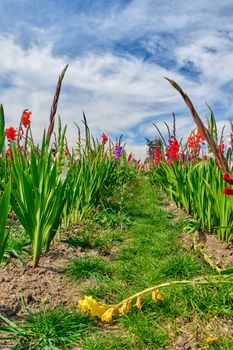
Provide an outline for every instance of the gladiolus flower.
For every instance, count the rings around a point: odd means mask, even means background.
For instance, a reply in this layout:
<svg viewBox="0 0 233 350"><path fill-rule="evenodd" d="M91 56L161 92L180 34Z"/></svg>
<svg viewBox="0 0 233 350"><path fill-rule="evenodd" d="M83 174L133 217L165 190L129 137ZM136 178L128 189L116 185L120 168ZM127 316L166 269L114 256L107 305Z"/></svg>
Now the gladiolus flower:
<svg viewBox="0 0 233 350"><path fill-rule="evenodd" d="M90 296L84 296L84 299L80 300L78 304L79 304L80 311L83 313L90 312L92 316L96 316L100 318L102 317L105 312L109 309L109 306L105 304L103 304L97 301Z"/></svg>
<svg viewBox="0 0 233 350"><path fill-rule="evenodd" d="M23 115L21 119L21 123L25 126L23 127L28 127L29 124L30 126L30 117L32 113L30 110L25 110L23 113Z"/></svg>
<svg viewBox="0 0 233 350"><path fill-rule="evenodd" d="M205 154L203 157L203 161L204 159L206 161L208 158L207 154L206 156Z"/></svg>
<svg viewBox="0 0 233 350"><path fill-rule="evenodd" d="M173 135L169 141L168 139L169 145L169 147L166 153L167 158L173 160L178 160L179 158L179 153L178 155L179 149L179 144L177 140Z"/></svg>
<svg viewBox="0 0 233 350"><path fill-rule="evenodd" d="M127 314L131 307L132 303L132 301L131 300L123 302L122 306L118 309L119 314L123 315Z"/></svg>
<svg viewBox="0 0 233 350"><path fill-rule="evenodd" d="M108 140L108 138L105 133L102 133L101 138L102 136L102 145L104 145Z"/></svg>
<svg viewBox="0 0 233 350"><path fill-rule="evenodd" d="M13 154L11 150L12 149L7 149L6 152L6 156L9 161L11 159L14 160Z"/></svg>
<svg viewBox="0 0 233 350"><path fill-rule="evenodd" d="M198 128L196 131L196 132L195 136L199 143L200 141L203 145L205 140L205 139L199 130Z"/></svg>
<svg viewBox="0 0 233 350"><path fill-rule="evenodd" d="M130 162L131 161L133 157L132 158L132 153L130 153L127 159L127 162Z"/></svg>
<svg viewBox="0 0 233 350"><path fill-rule="evenodd" d="M113 316L115 312L116 311L114 307L110 307L110 308L106 310L104 314L102 315L101 320L104 322L110 323L112 320Z"/></svg>
<svg viewBox="0 0 233 350"><path fill-rule="evenodd" d="M137 296L137 300L135 306L139 309L141 309L142 303L142 297L141 294L138 298Z"/></svg>
<svg viewBox="0 0 233 350"><path fill-rule="evenodd" d="M162 161L163 154L160 148L159 147L155 147L154 150L153 159L156 164L160 163L161 159Z"/></svg>
<svg viewBox="0 0 233 350"><path fill-rule="evenodd" d="M141 160L137 160L136 165L136 167L139 167L140 163Z"/></svg>
<svg viewBox="0 0 233 350"><path fill-rule="evenodd" d="M114 151L115 159L119 159L121 157L123 149L123 147L118 145L115 145Z"/></svg>
<svg viewBox="0 0 233 350"><path fill-rule="evenodd" d="M228 173L226 173L224 174L222 179L226 182L230 184L233 184L233 176L232 176Z"/></svg>
<svg viewBox="0 0 233 350"><path fill-rule="evenodd" d="M164 297L162 295L158 290L154 290L152 293L152 300L155 301L163 301L164 299Z"/></svg>
<svg viewBox="0 0 233 350"><path fill-rule="evenodd" d="M231 188L225 187L222 192L227 195L232 196L233 196L233 188Z"/></svg>
<svg viewBox="0 0 233 350"><path fill-rule="evenodd" d="M225 147L223 143L219 144L219 151L222 153L224 153L224 147Z"/></svg>
<svg viewBox="0 0 233 350"><path fill-rule="evenodd" d="M192 159L198 157L200 152L200 148L201 148L200 144L205 144L204 140L205 140L203 136L200 132L198 128L196 131L196 133L192 132L190 136L188 138L187 144L189 149L190 149Z"/></svg>
<svg viewBox="0 0 233 350"><path fill-rule="evenodd" d="M5 129L5 134L9 142L12 141L16 140L17 134L16 129L12 127Z"/></svg>
<svg viewBox="0 0 233 350"><path fill-rule="evenodd" d="M64 149L64 155L66 158L69 154L68 150L66 149Z"/></svg>

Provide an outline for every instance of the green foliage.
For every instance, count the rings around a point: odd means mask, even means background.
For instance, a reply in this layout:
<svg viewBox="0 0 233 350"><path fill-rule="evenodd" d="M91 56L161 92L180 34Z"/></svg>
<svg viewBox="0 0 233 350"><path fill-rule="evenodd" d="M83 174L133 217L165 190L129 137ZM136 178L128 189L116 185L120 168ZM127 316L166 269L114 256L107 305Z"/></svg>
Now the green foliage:
<svg viewBox="0 0 233 350"><path fill-rule="evenodd" d="M9 181L5 189L1 199L0 200L0 211L1 215L0 220L0 263L2 262L4 255L5 249L6 249L9 232L7 234L6 229L6 224L8 216L9 208L10 204L11 184Z"/></svg>
<svg viewBox="0 0 233 350"><path fill-rule="evenodd" d="M79 126L78 129L78 136L76 152L69 159L69 164L67 174L67 185L65 194L66 200L63 215L65 227L68 228L70 222L77 223L87 217L93 209L97 207L101 202L112 196L113 192L117 189L121 192L122 188L132 180L135 176L135 170L127 164L125 157L123 157L119 160L114 159L112 146L110 145L108 149L102 144L92 138L90 132L86 119L84 114L85 136L85 142L82 146L81 133Z"/></svg>
<svg viewBox="0 0 233 350"><path fill-rule="evenodd" d="M29 245L30 247L30 241L27 234L24 232L26 231L20 232L18 225L14 227L14 225L12 225L10 231L9 237L7 243L4 255L4 259L5 259L7 263L13 258L19 259L18 260L23 264L25 263L27 258L31 251Z"/></svg>
<svg viewBox="0 0 233 350"><path fill-rule="evenodd" d="M108 159L107 155L103 155L100 149L94 157L90 157L84 153L79 160L72 160L69 166L69 170L67 176L67 184L65 196L66 196L66 204L64 210L64 219L66 227L68 227L70 220L76 223L81 220L98 204L103 193L106 189L111 189L112 184L111 182L115 175L115 168L113 159Z"/></svg>
<svg viewBox="0 0 233 350"><path fill-rule="evenodd" d="M29 236L31 242L33 254L33 267L37 267L43 248L48 250L51 242L53 239L60 224L62 212L64 204L64 194L66 181L62 181L58 173L57 164L57 160L53 161L51 151L48 150L48 146L44 138L41 150L33 149L31 151L29 159L24 159L14 146L13 150L14 158L12 165L14 186L12 192L12 206L21 224Z"/></svg>
<svg viewBox="0 0 233 350"><path fill-rule="evenodd" d="M172 198L178 206L185 209L187 213L192 214L198 223L198 228L204 230L213 231L217 233L219 239L229 241L233 239L233 233L232 229L233 225L233 212L232 208L233 202L231 196L224 196L222 192L223 188L225 185L222 179L222 172L220 168L216 166L214 159L208 159L210 160L200 162L196 164L187 164L186 161L183 165L181 161L173 162L171 166L164 163L159 167L154 168L152 175L152 181L159 183L166 192L171 195Z"/></svg>
<svg viewBox="0 0 233 350"><path fill-rule="evenodd" d="M37 313L33 313L27 308L27 320L23 322L12 322L2 316L0 316L3 322L0 325L0 330L1 334L0 339L13 339L14 345L10 348L13 350L21 350L25 349L36 350L61 350L70 349L70 346L75 344L85 337L87 330L93 326L93 322L88 317L78 314L77 312L69 311L62 306L58 306L53 309L47 310L43 310Z"/></svg>

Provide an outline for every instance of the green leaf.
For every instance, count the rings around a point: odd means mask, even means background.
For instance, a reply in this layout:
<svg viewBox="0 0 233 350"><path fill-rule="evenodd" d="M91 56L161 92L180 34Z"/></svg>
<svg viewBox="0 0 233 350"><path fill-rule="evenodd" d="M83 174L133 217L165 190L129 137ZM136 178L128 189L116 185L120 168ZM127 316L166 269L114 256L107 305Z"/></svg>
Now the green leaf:
<svg viewBox="0 0 233 350"><path fill-rule="evenodd" d="M5 234L6 220L7 222L9 208L10 202L11 187L11 183L9 181L8 184L7 184L1 200L0 203L0 211L1 215L0 222L0 263L3 257L7 241L8 237L8 234Z"/></svg>

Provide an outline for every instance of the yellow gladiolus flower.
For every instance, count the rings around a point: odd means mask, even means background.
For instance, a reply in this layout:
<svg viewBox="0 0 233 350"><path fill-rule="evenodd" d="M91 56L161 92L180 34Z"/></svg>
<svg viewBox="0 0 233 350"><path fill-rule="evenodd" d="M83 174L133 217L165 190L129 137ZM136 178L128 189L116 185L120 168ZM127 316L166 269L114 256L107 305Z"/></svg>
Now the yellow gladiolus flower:
<svg viewBox="0 0 233 350"><path fill-rule="evenodd" d="M102 318L102 316L109 308L109 306L105 304L99 302L94 299L90 296L84 296L84 299L80 300L78 304L79 304L80 311L84 313L89 312L90 312L92 316L96 316L100 318Z"/></svg>
<svg viewBox="0 0 233 350"><path fill-rule="evenodd" d="M108 322L108 323L112 321L112 317L113 317L115 311L116 311L115 307L111 307L109 308L108 308L102 316L101 319L104 322Z"/></svg>
<svg viewBox="0 0 233 350"><path fill-rule="evenodd" d="M152 293L152 300L157 301L163 301L164 299L164 298L161 293L157 290L154 290Z"/></svg>
<svg viewBox="0 0 233 350"><path fill-rule="evenodd" d="M135 306L139 309L141 309L142 303L142 296L138 296L137 299Z"/></svg>
<svg viewBox="0 0 233 350"><path fill-rule="evenodd" d="M127 301L123 302L122 306L118 309L119 314L125 315L123 314L125 314L130 310L132 301L130 300L131 301Z"/></svg>

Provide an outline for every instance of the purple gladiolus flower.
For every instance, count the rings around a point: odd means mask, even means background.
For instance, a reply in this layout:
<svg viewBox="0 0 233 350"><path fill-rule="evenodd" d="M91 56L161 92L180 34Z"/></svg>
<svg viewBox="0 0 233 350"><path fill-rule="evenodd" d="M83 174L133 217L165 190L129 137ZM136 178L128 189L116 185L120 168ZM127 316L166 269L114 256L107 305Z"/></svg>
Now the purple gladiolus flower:
<svg viewBox="0 0 233 350"><path fill-rule="evenodd" d="M114 149L114 153L115 159L119 159L121 157L123 149L123 147L116 145Z"/></svg>

